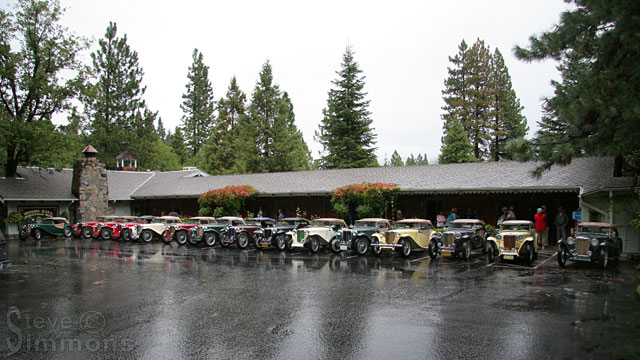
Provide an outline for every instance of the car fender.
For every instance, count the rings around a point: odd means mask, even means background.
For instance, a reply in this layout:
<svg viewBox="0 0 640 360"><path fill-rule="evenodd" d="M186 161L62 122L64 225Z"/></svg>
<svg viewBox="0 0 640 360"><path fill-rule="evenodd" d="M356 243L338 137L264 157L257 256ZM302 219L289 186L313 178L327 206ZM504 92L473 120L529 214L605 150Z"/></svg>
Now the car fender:
<svg viewBox="0 0 640 360"><path fill-rule="evenodd" d="M532 237L528 237L524 239L521 244L520 247L517 252L518 252L518 256L520 257L521 251L526 247L524 246L528 243L531 243L532 249L533 247L535 252L535 244Z"/></svg>
<svg viewBox="0 0 640 360"><path fill-rule="evenodd" d="M405 239L408 239L412 247L413 248L418 246L413 238L409 235L403 235L397 238L396 239L395 244L400 244L401 241Z"/></svg>

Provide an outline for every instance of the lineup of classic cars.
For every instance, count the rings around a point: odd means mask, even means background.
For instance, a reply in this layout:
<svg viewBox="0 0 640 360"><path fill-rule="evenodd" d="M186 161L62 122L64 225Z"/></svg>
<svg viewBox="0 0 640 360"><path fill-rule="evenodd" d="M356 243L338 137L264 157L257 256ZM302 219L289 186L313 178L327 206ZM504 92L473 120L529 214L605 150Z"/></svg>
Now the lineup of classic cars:
<svg viewBox="0 0 640 360"><path fill-rule="evenodd" d="M157 239L170 243L197 245L201 242L209 246L227 247L234 244L242 250L252 245L258 249L274 247L281 251L304 250L315 253L324 247L336 254L346 250L361 256L370 252L376 256L385 251L397 252L404 258L416 252L426 252L432 260L440 256L469 260L473 251L485 254L489 264L498 261L522 261L530 267L538 256L539 249L533 222L526 220L506 220L493 232L489 231L485 223L477 219L456 219L443 229L435 229L431 221L423 219L403 219L392 224L388 219L370 218L357 220L353 226L348 226L344 220L333 218L321 218L310 220L298 217L285 218L279 221L265 217L244 218L229 216L215 218L202 216L193 217L183 221L177 216L102 216L93 221L79 222L72 225L64 217L49 217L38 220L26 219L20 227L19 238L23 240L32 237L38 241L44 236L74 236L89 239L136 241L150 242ZM584 221L578 224L569 237L558 241L557 258L559 266L565 267L568 261L589 262L598 263L603 269L608 266L610 259L618 260L622 253L622 242L614 224Z"/></svg>

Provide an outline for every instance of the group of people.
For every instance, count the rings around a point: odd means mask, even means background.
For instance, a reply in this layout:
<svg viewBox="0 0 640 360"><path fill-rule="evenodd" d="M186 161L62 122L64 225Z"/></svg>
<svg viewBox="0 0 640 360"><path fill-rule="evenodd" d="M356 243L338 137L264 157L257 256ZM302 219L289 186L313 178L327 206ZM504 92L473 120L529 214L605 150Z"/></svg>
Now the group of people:
<svg viewBox="0 0 640 360"><path fill-rule="evenodd" d="M566 228L569 223L569 218L562 207L559 207L557 212L552 222L552 219L549 214L545 205L544 205L537 209L534 219L537 240L539 248L546 249L549 245L549 230L552 223L555 226L555 230L556 240L566 239Z"/></svg>

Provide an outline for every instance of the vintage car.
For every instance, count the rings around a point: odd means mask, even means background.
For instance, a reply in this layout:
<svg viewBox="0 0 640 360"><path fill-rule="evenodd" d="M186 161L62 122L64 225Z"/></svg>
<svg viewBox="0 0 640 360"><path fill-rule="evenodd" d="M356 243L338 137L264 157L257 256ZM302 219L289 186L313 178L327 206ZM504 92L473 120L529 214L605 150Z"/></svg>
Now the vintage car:
<svg viewBox="0 0 640 360"><path fill-rule="evenodd" d="M120 238L124 223L136 218L135 216L104 216L104 222L99 222L94 225L95 230L94 234L97 233L98 237L104 240L116 239Z"/></svg>
<svg viewBox="0 0 640 360"><path fill-rule="evenodd" d="M132 228L131 239L134 241L141 238L144 242L151 242L156 236L161 238L165 235L166 227L173 224L177 224L181 223L180 218L175 216L163 216L154 218L153 222L145 224L139 224Z"/></svg>
<svg viewBox="0 0 640 360"><path fill-rule="evenodd" d="M276 223L275 219L263 217L257 217L253 218L250 218L246 220L244 225L238 225L230 227L229 228L225 235L227 241L231 243L235 242L239 248L244 249L251 243L255 243L254 235L256 231L269 227L274 227Z"/></svg>
<svg viewBox="0 0 640 360"><path fill-rule="evenodd" d="M19 237L22 241L30 236L39 241L44 235L55 236L63 235L65 237L70 237L73 232L73 228L65 218L59 217L48 217L43 219L39 222L31 220L25 222L21 227L19 233Z"/></svg>
<svg viewBox="0 0 640 360"><path fill-rule="evenodd" d="M345 221L341 219L331 218L320 218L311 221L311 226L294 230L287 233L287 249L292 250L298 248L306 248L312 253L317 253L321 246L328 247L335 239L338 232L343 229L347 229L348 227Z"/></svg>
<svg viewBox="0 0 640 360"><path fill-rule="evenodd" d="M562 268L566 265L567 260L576 261L595 262L599 263L601 268L605 269L611 257L618 260L623 250L622 240L620 239L615 225L610 223L590 222L584 222L579 224L574 234L566 239L558 241L558 263Z"/></svg>
<svg viewBox="0 0 640 360"><path fill-rule="evenodd" d="M98 216L92 221L86 221L80 222L73 224L73 234L78 237L82 237L86 239L89 239L93 237L96 238L101 235L97 229L97 224L108 222L117 217L114 216Z"/></svg>
<svg viewBox="0 0 640 360"><path fill-rule="evenodd" d="M501 223L498 235L487 237L488 248L487 249L487 257L489 262L493 262L498 258L504 260L513 260L521 258L525 259L527 265L531 266L538 253L538 245L535 239L535 230L534 225L531 221L523 220L509 220Z"/></svg>
<svg viewBox="0 0 640 360"><path fill-rule="evenodd" d="M287 240L292 240L291 238L287 239L287 233L296 229L309 227L310 225L309 219L293 217L291 218L285 218L277 222L276 226L257 230L254 234L254 243L257 248L268 248L266 247L274 246L280 250L283 251L288 247Z"/></svg>
<svg viewBox="0 0 640 360"><path fill-rule="evenodd" d="M397 251L404 257L409 257L412 252L417 251L424 251L428 250L430 241L436 236L436 232L430 220L420 219L405 219L396 222L395 228L386 232L385 237L385 243L375 243L369 244L373 252L379 252L383 250L391 249Z"/></svg>
<svg viewBox="0 0 640 360"><path fill-rule="evenodd" d="M199 216L189 218L186 223L181 223L169 225L165 230L165 233L163 237L163 241L167 244L174 240L179 244L182 245L186 244L188 240L188 235L191 229L199 225L203 225L216 224L216 219L213 217Z"/></svg>
<svg viewBox="0 0 640 360"><path fill-rule="evenodd" d="M483 253L486 253L487 245L486 241L488 234L483 221L475 219L458 219L451 222L448 228L444 231L438 234L429 244L429 254L431 258L436 258L438 255L456 257L459 255L465 260L469 259L472 250L477 249L482 249Z"/></svg>
<svg viewBox="0 0 640 360"><path fill-rule="evenodd" d="M227 239L226 242L223 238L228 237L228 228L236 226L243 226L244 222L242 218L238 217L226 216L224 217L216 218L215 223L199 225L192 228L188 234L187 241L192 245L197 245L200 241L204 240L205 244L211 247L218 243L224 248L234 241Z"/></svg>
<svg viewBox="0 0 640 360"><path fill-rule="evenodd" d="M380 218L366 218L355 221L353 228L345 229L339 231L335 239L331 242L329 247L332 252L339 253L340 251L353 250L359 255L365 255L371 244L385 242L384 238L385 234L391 227L389 220ZM371 251L378 256L381 252L382 248L378 246L376 247L371 247Z"/></svg>

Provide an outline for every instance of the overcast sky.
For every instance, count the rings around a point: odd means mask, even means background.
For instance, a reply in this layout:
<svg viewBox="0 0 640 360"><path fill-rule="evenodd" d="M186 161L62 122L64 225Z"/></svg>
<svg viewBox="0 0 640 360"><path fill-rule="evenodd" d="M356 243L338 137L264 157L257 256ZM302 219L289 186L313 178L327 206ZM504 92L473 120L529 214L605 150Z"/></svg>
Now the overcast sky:
<svg viewBox="0 0 640 360"><path fill-rule="evenodd" d="M269 58L273 68L275 82L291 96L297 123L315 159L322 147L312 139L327 101L327 93L338 70L347 44L351 45L364 76L377 140L377 155L381 162L396 149L404 159L410 154L427 153L431 163L437 158L441 144L442 129L443 83L447 75L448 57L455 55L462 38L470 45L479 37L492 49L498 48L503 55L532 134L540 117L541 98L552 95L551 79L560 79L553 61L527 64L515 59L512 50L515 44L526 45L530 36L551 28L567 5L560 0L522 1L518 0L380 1L272 1L268 0L236 1L60 0L67 10L63 19L64 25L77 34L95 39L93 51L110 21L117 22L119 36L126 34L131 47L138 52L140 66L144 69L145 98L151 110L158 111L166 127L172 129L179 124L182 114L180 107L194 48L201 50L208 66L216 100L225 95L231 77L235 75L241 88L250 100L262 64Z"/></svg>

